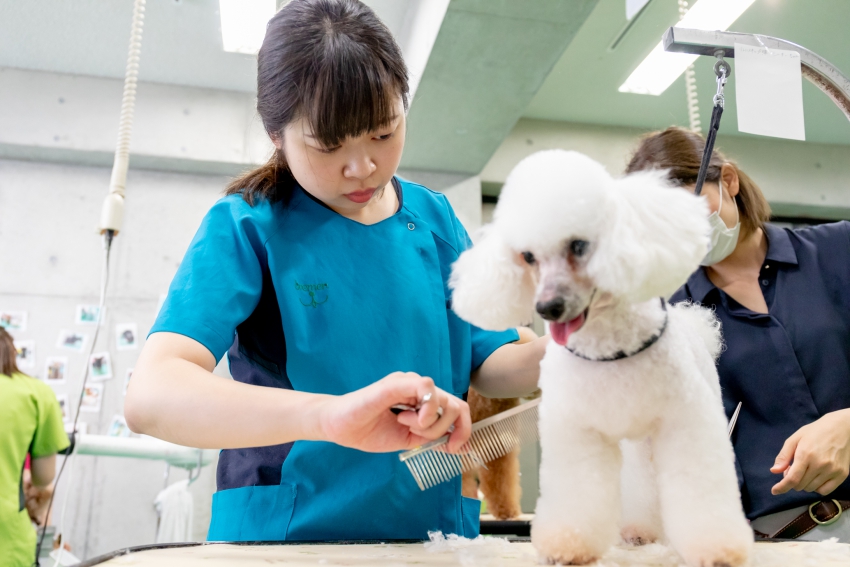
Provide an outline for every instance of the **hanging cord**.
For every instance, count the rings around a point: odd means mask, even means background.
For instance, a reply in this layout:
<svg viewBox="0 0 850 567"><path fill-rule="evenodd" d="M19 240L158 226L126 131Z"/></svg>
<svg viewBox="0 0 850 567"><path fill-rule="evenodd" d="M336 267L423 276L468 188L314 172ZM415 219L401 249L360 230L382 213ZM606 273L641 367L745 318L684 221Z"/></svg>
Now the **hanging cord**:
<svg viewBox="0 0 850 567"><path fill-rule="evenodd" d="M135 0L125 77L119 126L119 132L110 181L109 193L103 204L99 228L101 232L112 229L116 234L121 228L123 219L124 201L126 180L129 163L129 155L135 104L144 18L146 0Z"/></svg>
<svg viewBox="0 0 850 567"><path fill-rule="evenodd" d="M701 132L701 124L698 97L695 72L693 63L687 67L685 74L686 94L689 124L689 130L697 133ZM689 4L687 0L678 0L680 21L687 13L689 8Z"/></svg>
<svg viewBox="0 0 850 567"><path fill-rule="evenodd" d="M95 350L100 330L102 326L105 308L105 302L109 271L109 261L114 232L110 230L103 235L103 241L104 253L97 320L83 373L82 384L71 431L71 441L72 445L64 459L54 482L54 488L47 506L43 523L43 529L36 548L36 556L33 565L36 567L40 566L40 554L47 531L47 521L60 480L67 464L74 457L72 451L75 440L82 402L85 394L85 389L88 378L91 358ZM60 522L64 523L64 503ZM67 503L69 493L64 496ZM53 567L59 564L57 560ZM61 528L65 526L60 524Z"/></svg>
<svg viewBox="0 0 850 567"><path fill-rule="evenodd" d="M146 0L134 0L134 6L119 125L119 133L110 181L109 193L103 204L99 229L103 238L104 258L100 292L98 318L83 374L83 378L72 428L72 443L54 481L54 490L51 496L45 513L44 526L36 548L34 567L40 567L40 554L46 534L47 521L59 483L68 461L73 458L74 439L76 435L82 401L84 397L89 371L90 361L96 346L99 333L102 326L109 275L109 260L113 240L122 226L126 179L129 162L129 152L132 130ZM60 520L60 527L64 528L65 504L69 495L67 493ZM61 553L61 547L54 567L58 564Z"/></svg>
<svg viewBox="0 0 850 567"><path fill-rule="evenodd" d="M723 59L724 50L718 50L714 53L717 58L714 68L715 73L717 77L717 92L713 99L713 109L710 123L706 138L704 151L695 187L695 194L699 197L706 177L709 164L715 144L716 137L725 103L724 92L725 85L731 72L731 68L727 62Z"/></svg>

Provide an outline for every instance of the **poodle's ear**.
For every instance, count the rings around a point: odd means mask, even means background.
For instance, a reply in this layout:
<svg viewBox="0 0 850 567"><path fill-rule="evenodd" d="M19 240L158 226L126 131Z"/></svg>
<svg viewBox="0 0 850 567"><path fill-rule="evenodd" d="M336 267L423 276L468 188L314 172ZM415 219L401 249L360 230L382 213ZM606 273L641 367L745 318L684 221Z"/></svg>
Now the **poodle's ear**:
<svg viewBox="0 0 850 567"><path fill-rule="evenodd" d="M482 230L481 236L473 247L463 253L453 265L449 286L453 290L452 299L453 309L459 317L472 324L487 330L501 330L529 323L532 321L535 287L530 270L517 262L516 254L504 242L493 227L489 226Z"/></svg>
<svg viewBox="0 0 850 567"><path fill-rule="evenodd" d="M606 221L596 250L588 265L588 272L599 288L635 302L645 301L655 297L668 297L677 290L698 267L707 250L709 229L707 203L685 189L670 186L663 171L639 172L614 181L608 196Z"/></svg>

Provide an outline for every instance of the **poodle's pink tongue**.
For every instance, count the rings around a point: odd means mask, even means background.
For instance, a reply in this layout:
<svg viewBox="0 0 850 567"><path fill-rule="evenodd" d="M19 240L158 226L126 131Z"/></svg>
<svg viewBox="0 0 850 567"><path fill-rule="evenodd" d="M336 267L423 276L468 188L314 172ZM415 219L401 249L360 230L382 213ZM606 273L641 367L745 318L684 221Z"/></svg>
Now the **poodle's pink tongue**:
<svg viewBox="0 0 850 567"><path fill-rule="evenodd" d="M585 321L585 314L583 313L577 317L565 323L550 322L549 328L552 339L560 346L565 346L571 334L581 328Z"/></svg>

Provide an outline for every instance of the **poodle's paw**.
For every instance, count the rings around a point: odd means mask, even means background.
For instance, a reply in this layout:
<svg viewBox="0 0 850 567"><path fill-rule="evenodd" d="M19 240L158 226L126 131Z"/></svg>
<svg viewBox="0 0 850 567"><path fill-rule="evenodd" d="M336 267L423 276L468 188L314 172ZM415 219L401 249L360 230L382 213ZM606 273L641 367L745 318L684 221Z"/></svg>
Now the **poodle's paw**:
<svg viewBox="0 0 850 567"><path fill-rule="evenodd" d="M620 532L622 540L629 545L640 546L654 543L659 539L659 535L652 529L645 526L635 524L631 524L623 527Z"/></svg>
<svg viewBox="0 0 850 567"><path fill-rule="evenodd" d="M750 550L749 546L744 547L740 547L718 544L717 546L705 547L700 549L684 550L680 550L680 554L690 567L740 567L747 564Z"/></svg>
<svg viewBox="0 0 850 567"><path fill-rule="evenodd" d="M488 498L487 505L487 512L493 515L498 520L503 521L518 518L522 513L520 506L514 502L492 502Z"/></svg>
<svg viewBox="0 0 850 567"><path fill-rule="evenodd" d="M602 555L600 551L593 549L586 540L574 529L567 527L554 528L548 527L542 527L533 522L531 533L532 543L540 555L542 560L549 564L572 565L586 565L594 562Z"/></svg>

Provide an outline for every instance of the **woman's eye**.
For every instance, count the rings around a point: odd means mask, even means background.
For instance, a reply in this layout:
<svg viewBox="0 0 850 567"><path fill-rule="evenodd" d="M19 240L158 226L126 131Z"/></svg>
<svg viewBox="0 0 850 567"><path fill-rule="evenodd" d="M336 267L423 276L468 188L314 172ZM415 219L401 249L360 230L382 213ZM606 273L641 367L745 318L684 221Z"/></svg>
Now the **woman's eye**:
<svg viewBox="0 0 850 567"><path fill-rule="evenodd" d="M523 252L522 251L522 256L526 263L530 265L534 264L535 260L534 256L531 252L527 251Z"/></svg>
<svg viewBox="0 0 850 567"><path fill-rule="evenodd" d="M569 249L572 254L577 257L581 257L586 254L589 247L589 242L585 240L576 239L569 242Z"/></svg>
<svg viewBox="0 0 850 567"><path fill-rule="evenodd" d="M335 151L339 149L339 146L331 148L317 148L317 149L320 153L327 154L331 154L335 152Z"/></svg>

